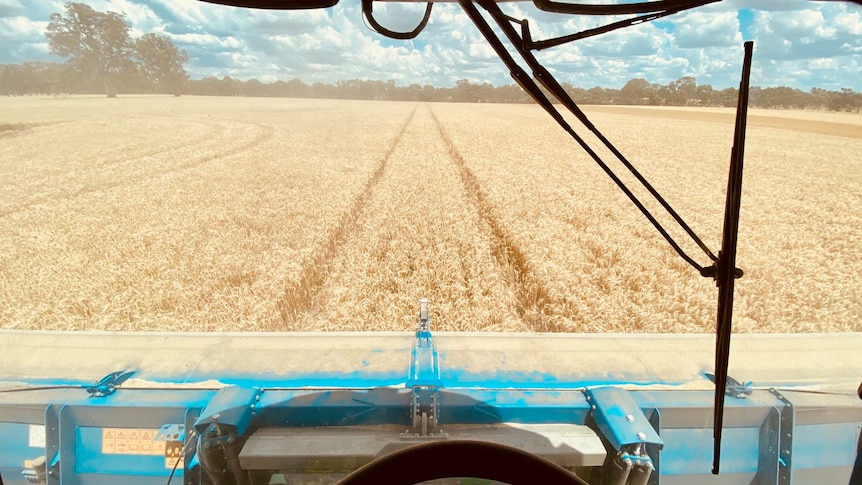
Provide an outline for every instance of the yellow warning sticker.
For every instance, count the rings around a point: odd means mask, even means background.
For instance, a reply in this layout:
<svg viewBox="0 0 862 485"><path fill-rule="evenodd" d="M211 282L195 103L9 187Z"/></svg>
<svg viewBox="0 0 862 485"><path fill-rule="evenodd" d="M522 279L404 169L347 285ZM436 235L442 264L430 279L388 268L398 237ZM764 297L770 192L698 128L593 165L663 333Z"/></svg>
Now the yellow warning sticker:
<svg viewBox="0 0 862 485"><path fill-rule="evenodd" d="M165 455L165 441L158 442L154 439L158 430L131 428L102 428L102 454L109 454L152 455Z"/></svg>

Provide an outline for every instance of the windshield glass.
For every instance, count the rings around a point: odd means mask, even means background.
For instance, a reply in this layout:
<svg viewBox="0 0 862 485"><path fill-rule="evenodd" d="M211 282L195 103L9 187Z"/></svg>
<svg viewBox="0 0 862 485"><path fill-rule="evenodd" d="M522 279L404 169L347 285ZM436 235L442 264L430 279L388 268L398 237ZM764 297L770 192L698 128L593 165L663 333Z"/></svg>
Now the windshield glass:
<svg viewBox="0 0 862 485"><path fill-rule="evenodd" d="M364 26L358 3L345 2L331 9L288 12L245 10L196 2L13 2L0 3L0 70L0 218L0 326L9 329L158 331L414 330L417 299L429 298L434 329L563 332L713 332L715 323L715 284L687 265L571 139L508 76L505 68L456 4L437 4L426 29L416 40L390 40ZM598 126L643 173L713 251L719 248L742 40L756 40L738 261L746 276L738 281L734 330L740 332L822 332L862 330L860 231L862 133L859 8L842 4L801 3L788 10L753 9L738 3L716 5L538 53ZM532 20L534 38L547 38L600 24L592 18L551 15L524 4L510 4L508 12ZM425 8L392 6L377 9L380 22L395 30L411 30ZM93 40L70 34L81 25ZM93 35L100 18L107 31Z"/></svg>
<svg viewBox="0 0 862 485"><path fill-rule="evenodd" d="M132 475L147 483L229 483L294 483L292 475L343 477L357 468L434 442L455 444L456 459L499 448L550 461L554 471L598 483L700 482L722 469L728 483L790 483L791 472L807 483L846 483L857 455L862 408L856 397L862 330L862 9L853 2L668 1L626 2L609 16L580 15L616 2L502 2L483 0L426 4L343 0L336 6L289 11L250 9L186 0L89 0L78 2L0 0L0 455L0 483L112 483ZM527 474L515 461L483 455L472 463ZM284 6L325 7L327 0L288 0ZM633 478L612 480L621 468Z"/></svg>

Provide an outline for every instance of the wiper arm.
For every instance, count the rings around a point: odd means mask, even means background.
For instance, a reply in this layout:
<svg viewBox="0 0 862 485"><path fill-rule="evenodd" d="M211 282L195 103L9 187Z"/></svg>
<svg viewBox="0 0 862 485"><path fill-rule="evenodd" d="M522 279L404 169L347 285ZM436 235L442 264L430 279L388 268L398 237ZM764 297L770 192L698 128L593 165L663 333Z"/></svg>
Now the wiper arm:
<svg viewBox="0 0 862 485"><path fill-rule="evenodd" d="M716 279L718 290L715 363L714 441L714 459L712 473L718 474L719 467L724 403L731 338L734 280L742 275L742 271L735 267L741 195L742 172L751 62L753 42L744 43L745 55L736 116L736 122L727 191L722 244L719 255L715 256L703 242L664 199L615 147L599 131L548 70L540 64L529 50L537 47L529 45L526 24L504 14L494 0L458 0L461 6L509 70L512 77L592 158L636 206L681 257L704 276ZM701 266L683 250L642 203L563 117L536 81L554 96L590 131L601 141L650 193L708 257L714 263L710 266ZM533 72L535 80L515 61L492 28L479 11L476 4L482 6L491 16ZM525 35L520 37L511 22L520 23ZM689 2L681 2L675 6L682 10Z"/></svg>
<svg viewBox="0 0 862 485"><path fill-rule="evenodd" d="M621 152L603 135L551 74L524 45L524 40L512 25L512 21L517 21L504 14L494 0L476 0L492 17L520 55L533 71L536 80L530 77L508 52L502 42L471 0L460 0L459 3L510 71L512 77L581 147L599 166L656 229L680 257L706 277L713 277L709 266L703 266L687 253L682 248L649 210L602 159L568 123L536 82L537 81L565 106L625 167L663 208L713 263L718 259L682 218Z"/></svg>
<svg viewBox="0 0 862 485"><path fill-rule="evenodd" d="M714 457L712 473L719 474L720 454L725 394L724 390L727 384L731 334L734 291L734 282L737 277L736 259L744 152L750 75L753 50L753 42L749 41L744 44L744 55L742 77L740 83L733 145L729 172L722 243L716 270L718 299L715 362L715 382L716 386L714 408Z"/></svg>
<svg viewBox="0 0 862 485"><path fill-rule="evenodd" d="M5 388L0 388L0 393L26 392L46 390L69 389L85 389L90 395L90 397L103 397L112 394L116 389L133 375L136 371L117 371L107 375L93 385L81 384L35 385L37 386L25 386Z"/></svg>

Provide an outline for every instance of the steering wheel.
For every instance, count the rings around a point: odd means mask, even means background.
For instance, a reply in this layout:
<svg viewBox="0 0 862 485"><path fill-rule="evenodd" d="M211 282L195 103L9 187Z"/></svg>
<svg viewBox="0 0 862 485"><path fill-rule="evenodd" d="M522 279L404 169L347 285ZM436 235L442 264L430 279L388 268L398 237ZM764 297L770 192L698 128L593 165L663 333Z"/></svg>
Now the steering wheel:
<svg viewBox="0 0 862 485"><path fill-rule="evenodd" d="M369 463L350 474L341 481L339 485L376 485L383 483L394 485L410 485L435 479L459 477L482 478L517 485L530 485L538 483L549 483L565 485L588 485L587 483L552 462L513 447L478 441L455 440L431 442L409 447L386 455Z"/></svg>

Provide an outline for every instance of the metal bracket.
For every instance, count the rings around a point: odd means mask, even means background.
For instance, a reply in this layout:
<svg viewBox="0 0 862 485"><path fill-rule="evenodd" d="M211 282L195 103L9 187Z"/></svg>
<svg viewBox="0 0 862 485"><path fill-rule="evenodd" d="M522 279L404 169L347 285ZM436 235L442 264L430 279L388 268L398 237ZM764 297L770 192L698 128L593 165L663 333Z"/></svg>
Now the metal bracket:
<svg viewBox="0 0 862 485"><path fill-rule="evenodd" d="M655 468L652 460L646 451L647 444L659 451L663 446L663 442L640 408L628 392L621 388L609 386L588 389L584 392L586 399L590 406L592 418L607 443L617 451L616 456L609 453L603 466L599 483L603 485L646 485Z"/></svg>
<svg viewBox="0 0 862 485"><path fill-rule="evenodd" d="M119 386L134 374L134 371L118 371L107 375L99 381L93 386L85 387L86 391L90 394L89 398L98 397L104 397L110 395L115 391L117 386Z"/></svg>
<svg viewBox="0 0 862 485"><path fill-rule="evenodd" d="M643 449L642 445L629 445L625 447L628 451L621 451L614 457L609 456L603 466L601 477L598 482L601 485L646 485L655 468L652 461Z"/></svg>
<svg viewBox="0 0 862 485"><path fill-rule="evenodd" d="M249 426L256 413L256 408L262 392L259 388L248 388L236 386L229 386L220 389L207 405L195 423L195 427L201 436L209 424L214 424L234 427L237 435L243 435Z"/></svg>
<svg viewBox="0 0 862 485"><path fill-rule="evenodd" d="M638 405L627 391L619 387L607 386L587 389L584 393L590 406L592 415L599 429L615 450L620 451L627 445L653 444L661 448L664 443L649 422Z"/></svg>
<svg viewBox="0 0 862 485"><path fill-rule="evenodd" d="M417 440L440 439L447 439L448 435L443 430L438 428L439 405L437 388L420 388L418 387L413 389L410 413L412 420L412 428L399 435L402 440Z"/></svg>
<svg viewBox="0 0 862 485"><path fill-rule="evenodd" d="M775 388L770 388L768 391L784 404L784 408L779 411L779 438L778 442L779 446L778 461L778 485L791 484L792 456L792 449L795 411L792 403Z"/></svg>
<svg viewBox="0 0 862 485"><path fill-rule="evenodd" d="M429 303L427 299L423 298L418 301L420 309L418 327L411 351L411 359L407 383L407 387L442 387L439 370L437 349L430 330L430 316Z"/></svg>
<svg viewBox="0 0 862 485"><path fill-rule="evenodd" d="M730 376L726 376L726 381L725 394L730 397L737 399L745 399L751 395L752 391L751 386L753 382L750 381L743 383ZM716 382L716 378L714 374L709 373L705 373L705 376L714 383Z"/></svg>
<svg viewBox="0 0 862 485"><path fill-rule="evenodd" d="M250 485L247 475L243 472L238 456L247 431L256 415L262 391L258 388L247 388L236 386L229 386L219 390L194 423L194 427L199 437L199 451L197 455L199 461L211 480L216 483L234 483L238 485Z"/></svg>

